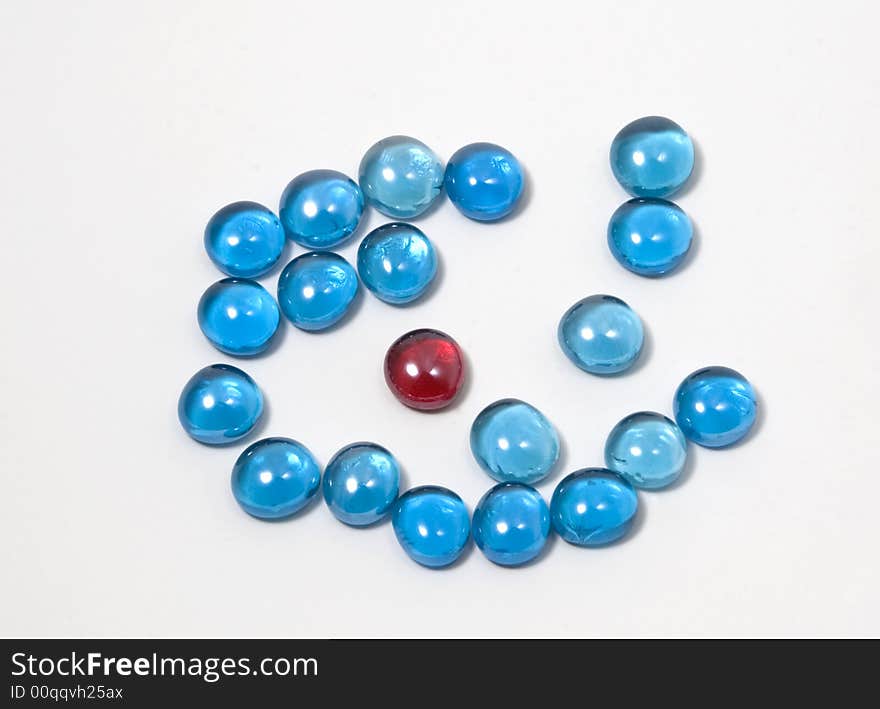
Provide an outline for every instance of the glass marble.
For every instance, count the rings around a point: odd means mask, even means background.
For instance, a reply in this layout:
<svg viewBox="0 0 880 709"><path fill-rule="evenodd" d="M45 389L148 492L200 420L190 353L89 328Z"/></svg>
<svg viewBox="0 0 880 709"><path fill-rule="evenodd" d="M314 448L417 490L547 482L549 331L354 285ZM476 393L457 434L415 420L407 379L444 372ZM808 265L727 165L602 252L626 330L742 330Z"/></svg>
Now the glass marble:
<svg viewBox="0 0 880 709"><path fill-rule="evenodd" d="M409 490L399 498L392 511L392 523L395 534L402 548L413 560L427 567L436 568L450 565L463 553L470 535L470 517L464 502L457 494L448 489L438 486L421 486Z"/></svg>
<svg viewBox="0 0 880 709"><path fill-rule="evenodd" d="M298 328L308 331L319 331L330 327L342 319L352 305L358 290L358 279L355 269L342 257L332 252L318 251L301 255L289 262L280 275L277 292L281 311Z"/></svg>
<svg viewBox="0 0 880 709"><path fill-rule="evenodd" d="M392 136L377 142L364 155L359 167L359 182L366 201L383 214L398 219L407 219L415 217L426 211L439 196L444 176L443 164L435 153L422 142L408 136Z"/></svg>
<svg viewBox="0 0 880 709"><path fill-rule="evenodd" d="M616 260L628 270L639 275L653 277L664 275L677 267L683 260L690 249L693 237L692 223L686 213L673 203L662 199L646 199L638 198L627 201L614 212L609 223L607 234L609 249Z"/></svg>
<svg viewBox="0 0 880 709"><path fill-rule="evenodd" d="M625 126L614 138L610 152L611 167L615 177L627 192L636 197L667 197L678 191L686 182L692 173L694 165L694 148L691 138L678 124L665 117L650 116L638 119Z"/></svg>
<svg viewBox="0 0 880 709"><path fill-rule="evenodd" d="M257 203L244 201L227 205L213 215L206 227L204 235L204 245L209 257L221 271L232 277L254 278L267 272L276 264L282 253L286 241L284 231L279 219L272 211Z"/></svg>
<svg viewBox="0 0 880 709"><path fill-rule="evenodd" d="M687 439L704 447L717 448L731 445L746 436L755 422L757 411L757 401L754 389L745 377L735 370L721 366L711 366L696 371L686 377L676 390L673 403L675 419Z"/></svg>
<svg viewBox="0 0 880 709"><path fill-rule="evenodd" d="M179 399L178 416L183 429L194 439L205 444L220 445L237 441L249 433L261 418L263 410L263 395L253 379L241 369L225 364L214 364L199 370L185 385Z"/></svg>
<svg viewBox="0 0 880 709"><path fill-rule="evenodd" d="M546 477L558 460L560 447L558 433L552 424L539 410L527 403L516 399L503 399L493 403L481 411L473 422L470 433L470 445L472 453L480 466L494 479L503 482L516 482L532 484Z"/></svg>
<svg viewBox="0 0 880 709"><path fill-rule="evenodd" d="M687 442L680 428L667 417L655 412L638 412L625 417L612 430L607 439L605 447L605 463L608 468L618 473L636 487L647 489L659 489L674 483L679 477L685 465L687 454Z"/></svg>
<svg viewBox="0 0 880 709"><path fill-rule="evenodd" d="M505 566L519 566L537 557L545 546L550 528L550 511L542 496L532 487L518 483L502 483L492 488L481 498L473 513L473 537L475 544L491 562Z"/></svg>
<svg viewBox="0 0 880 709"><path fill-rule="evenodd" d="M326 467L322 481L323 497L328 507L337 519L351 526L363 526L375 523L387 515L398 496L400 473L398 463L389 451L375 443L362 442L349 445L337 452Z"/></svg>
<svg viewBox="0 0 880 709"><path fill-rule="evenodd" d="M554 529L565 541L580 546L597 546L614 542L626 534L631 527L638 509L638 494L630 483L615 472L601 468L586 468L570 474L563 479L556 488L551 499L550 510L551 522Z"/></svg>
<svg viewBox="0 0 880 709"><path fill-rule="evenodd" d="M326 249L339 245L353 234L361 218L364 207L364 199L360 187L345 174L332 170L320 169L303 173L292 180L283 192L280 205L280 218L288 238L309 249Z"/></svg>
<svg viewBox="0 0 880 709"><path fill-rule="evenodd" d="M463 215L478 221L493 221L501 219L512 212L521 198L524 184L524 175L521 165L515 156L503 147L490 143L481 142L468 145L458 150L450 159L446 168L444 184L450 200Z"/></svg>
<svg viewBox="0 0 880 709"><path fill-rule="evenodd" d="M436 410L447 406L454 400L464 381L465 367L463 355L459 346L451 337L439 331L430 329L420 329L406 333L395 341L387 351L384 364L384 372L387 385L400 402L414 409L425 411Z"/></svg>
<svg viewBox="0 0 880 709"><path fill-rule="evenodd" d="M564 353L577 366L587 372L601 375L619 373L631 367L640 355L644 339L643 325L638 315L623 301L610 295L592 295L578 302L566 311L558 325L558 341Z"/></svg>
<svg viewBox="0 0 880 709"><path fill-rule="evenodd" d="M227 278L213 284L205 292L199 302L197 312L199 325L203 333L214 346L228 354L242 356L254 355L263 351L268 347L279 325L280 315L276 301L260 284L252 280Z"/></svg>
<svg viewBox="0 0 880 709"><path fill-rule="evenodd" d="M288 438L275 437L257 441L246 449L238 458L232 470L231 483L233 495L243 509L252 516L264 519L277 519L290 516L304 507L314 498L319 486L321 475L320 468L309 450L299 442Z"/></svg>
<svg viewBox="0 0 880 709"><path fill-rule="evenodd" d="M361 279L366 287L380 299L391 304L406 304L420 297L429 287L437 271L437 257L432 243L422 231L412 225L401 223L390 223L379 227L368 234L360 244L357 257L357 268Z"/></svg>

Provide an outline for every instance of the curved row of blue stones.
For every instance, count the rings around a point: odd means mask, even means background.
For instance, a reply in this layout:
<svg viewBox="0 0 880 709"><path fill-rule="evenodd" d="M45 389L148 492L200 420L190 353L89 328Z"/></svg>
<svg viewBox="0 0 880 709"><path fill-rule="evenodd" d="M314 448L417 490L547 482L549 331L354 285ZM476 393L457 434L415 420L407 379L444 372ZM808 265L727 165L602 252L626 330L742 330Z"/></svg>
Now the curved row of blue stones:
<svg viewBox="0 0 880 709"><path fill-rule="evenodd" d="M688 440L706 447L721 447L741 441L754 424L757 402L750 383L733 369L710 367L692 373L679 386L672 401L676 422L656 412L639 412L626 417L612 429L605 444L605 468L585 468L569 474L556 486L549 507L533 485L546 478L558 463L560 444L557 430L537 408L517 399L501 399L482 410L471 425L470 444L475 461L497 482L475 506L472 522L465 504L455 492L439 486L416 487L399 496L400 468L392 453L375 443L361 442L347 446L333 456L323 473L308 448L289 438L266 438L251 445L239 456L232 470L232 492L244 511L267 520L287 517L307 506L321 487L326 505L341 522L356 527L374 524L390 514L395 535L408 556L428 567L442 567L453 563L463 552L472 533L475 544L491 561L504 566L519 566L536 558L543 550L551 529L569 543L589 547L607 544L622 538L631 528L639 507L637 488L652 490L669 486L679 478L686 463ZM197 374L180 403L182 421L191 416L188 406L216 415L238 410L255 424L262 410L262 394L248 374L228 365L214 365ZM226 421L239 434L248 423ZM213 404L205 411L200 404L208 398Z"/></svg>

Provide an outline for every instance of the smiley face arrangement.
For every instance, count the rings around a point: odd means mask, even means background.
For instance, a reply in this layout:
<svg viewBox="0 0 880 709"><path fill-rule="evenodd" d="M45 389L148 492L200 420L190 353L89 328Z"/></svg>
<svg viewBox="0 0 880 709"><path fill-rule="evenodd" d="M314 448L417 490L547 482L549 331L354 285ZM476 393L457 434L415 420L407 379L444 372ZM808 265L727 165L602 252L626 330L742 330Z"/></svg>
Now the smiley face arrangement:
<svg viewBox="0 0 880 709"><path fill-rule="evenodd" d="M372 525L389 517L398 543L413 560L428 568L448 567L460 557L471 539L489 560L501 566L520 566L539 558L551 533L581 547L604 546L625 537L639 514L639 490L657 490L675 484L686 464L689 442L712 449L734 445L748 434L756 419L757 397L750 383L732 368L712 365L687 375L673 395L673 418L651 411L637 411L615 424L606 441L603 467L584 467L560 479L548 504L535 486L552 475L559 459L560 435L549 418L530 403L511 398L490 403L475 417L469 443L478 468L497 483L478 501L472 515L460 495L439 484L400 490L400 466L391 451L373 442L346 443L322 470L307 446L288 437L257 440L239 454L232 467L231 491L243 510L256 518L269 520L293 516L321 494L330 512L350 529ZM220 209L207 224L204 241L209 258L227 276L207 288L197 307L199 327L220 352L243 358L269 349L283 318L305 332L319 332L344 323L361 285L391 307L415 302L430 290L437 268L437 247L422 230L407 222L435 206L443 191L463 216L479 222L497 222L515 213L521 202L526 177L518 159L507 149L484 141L460 148L445 165L432 149L414 138L392 135L369 148L360 163L357 182L335 170L312 170L295 177L283 192L278 215L255 202L237 202ZM686 131L669 119L649 116L626 125L613 140L609 161L616 180L633 197L612 213L606 239L614 259L635 275L654 278L673 272L687 256L693 236L691 221L682 209L666 199L684 187L694 168L694 146ZM562 353L579 369L597 377L617 377L638 362L645 339L639 314L618 296L591 293L571 306L558 321L557 336ZM447 407L460 396L468 371L460 345L448 334L427 327L403 334L389 346L382 370L391 393L416 416ZM223 363L203 367L186 383L177 406L182 428L196 441L214 446L239 442L256 428L265 407L259 384L238 367ZM362 237L355 266L331 250L352 238L367 206L393 219ZM275 267L288 240L307 249L282 268L274 296L255 280Z"/></svg>

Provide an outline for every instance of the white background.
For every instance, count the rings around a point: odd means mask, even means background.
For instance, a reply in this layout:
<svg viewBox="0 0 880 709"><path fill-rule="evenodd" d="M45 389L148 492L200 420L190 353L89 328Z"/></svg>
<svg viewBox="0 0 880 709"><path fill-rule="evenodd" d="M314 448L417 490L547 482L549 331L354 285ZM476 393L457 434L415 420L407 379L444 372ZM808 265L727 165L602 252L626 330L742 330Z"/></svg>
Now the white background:
<svg viewBox="0 0 880 709"><path fill-rule="evenodd" d="M13 635L404 636L878 635L880 469L878 465L878 97L877 11L870 2L800 3L606 2L222 2L5 2L0 10L2 277L0 564L3 576L0 632ZM195 306L202 291L220 276L203 253L202 228L215 209L242 198L276 206L287 180L310 168L335 168L354 176L362 153L376 140L398 133L419 137L445 158L465 143L488 139L510 148L529 169L529 202L516 218L491 226L465 220L448 202L419 222L442 254L442 277L429 299L397 310L368 295L345 326L319 336L286 328L272 354L242 364L265 390L270 408L261 434L299 438L323 464L344 444L366 438L390 447L405 468L406 485L437 483L454 488L472 506L491 483L471 459L466 436L475 413L495 399L513 395L537 405L556 423L566 444L563 464L539 489L548 497L565 472L602 463L603 438L618 419L638 409L670 413L672 393L683 376L704 364L728 364L746 374L760 393L762 414L754 436L729 451L692 450L688 476L675 490L641 495L643 514L633 536L609 549L584 550L557 541L540 561L520 570L499 569L475 550L453 568L433 573L408 560L387 524L361 531L343 527L320 502L287 523L264 523L245 516L229 493L229 470L242 445L216 450L188 440L175 418L178 391L198 367L231 359L213 350L196 327ZM607 155L613 134L634 117L666 114L686 127L699 147L696 177L677 201L694 219L700 236L687 267L667 279L642 279L617 266L605 244L606 221L626 196L610 174ZM643 362L626 376L603 380L576 370L559 351L554 332L562 311L581 297L600 292L621 296L641 314L650 334ZM434 416L406 410L388 392L380 371L385 348L401 333L423 325L449 331L467 352L472 378L458 405ZM369 212L360 235L386 220ZM358 238L340 251L353 259ZM262 281L274 293L277 270Z"/></svg>

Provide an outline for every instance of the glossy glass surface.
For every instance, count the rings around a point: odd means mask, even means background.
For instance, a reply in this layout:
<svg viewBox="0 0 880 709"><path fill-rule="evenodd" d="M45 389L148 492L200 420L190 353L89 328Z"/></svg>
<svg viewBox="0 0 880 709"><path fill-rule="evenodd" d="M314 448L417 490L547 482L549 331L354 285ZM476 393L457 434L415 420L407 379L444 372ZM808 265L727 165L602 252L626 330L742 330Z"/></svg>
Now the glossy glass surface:
<svg viewBox="0 0 880 709"><path fill-rule="evenodd" d="M349 525L360 526L372 524L386 516L397 498L400 480L399 467L394 457L388 450L374 443L360 442L345 447L335 454L325 469L322 486L324 499L328 507L337 519Z"/></svg>
<svg viewBox="0 0 880 709"><path fill-rule="evenodd" d="M362 241L358 250L357 263L358 273L365 286L380 299L391 304L403 304L411 302L419 297L428 289L437 271L437 258L433 245L421 230L411 225L402 223L389 223L372 230Z"/></svg>
<svg viewBox="0 0 880 709"><path fill-rule="evenodd" d="M638 315L622 300L608 295L594 295L581 300L566 311L558 325L558 341L564 353L577 367L594 374L612 374L624 371L633 365L640 355L644 339L643 325Z"/></svg>
<svg viewBox="0 0 880 709"><path fill-rule="evenodd" d="M659 413L651 412L638 412L625 417L612 430L607 439L605 447L605 463L608 468L618 473L635 486L644 489L660 489L673 483L679 478L687 459L687 442L681 430L673 421Z"/></svg>
<svg viewBox="0 0 880 709"><path fill-rule="evenodd" d="M616 473L602 468L587 468L570 474L561 481L554 492L550 506L551 522L555 531L567 542L581 546L598 546L612 542L624 536L630 528L638 509L638 496L631 484Z"/></svg>
<svg viewBox="0 0 880 709"><path fill-rule="evenodd" d="M224 364L214 364L199 370L185 385L179 399L178 408L178 417L185 431L197 441L212 445L220 445L237 441L249 433L259 421L263 411L263 396L253 379L243 371L233 366Z"/></svg>
<svg viewBox="0 0 880 709"><path fill-rule="evenodd" d="M540 554L546 543L550 528L550 514L548 506L540 494L534 488L518 483L500 483L487 492L478 503L473 515L473 537L476 545L492 562L506 566L518 566L531 560Z"/></svg>
<svg viewBox="0 0 880 709"><path fill-rule="evenodd" d="M638 119L625 126L613 140L610 153L611 168L617 180L626 191L635 197L667 197L678 191L690 177L694 166L694 147L690 137L679 125L667 118L652 116Z"/></svg>
<svg viewBox="0 0 880 709"><path fill-rule="evenodd" d="M222 272L234 277L253 278L263 274L272 268L281 256L285 242L284 231L279 219L271 210L257 203L244 201L227 205L213 215L206 227L204 235L204 245L209 257Z"/></svg>
<svg viewBox="0 0 880 709"><path fill-rule="evenodd" d="M357 295L358 279L354 268L343 257L331 252L319 251L304 254L292 260L282 271L278 284L278 302L282 312L296 327L308 331L316 331L328 328L338 322L348 311Z"/></svg>
<svg viewBox="0 0 880 709"><path fill-rule="evenodd" d="M415 561L425 566L435 568L447 566L455 561L465 549L470 533L470 520L468 511L462 499L455 492L439 486L424 486L411 489L400 497L393 509L392 522L395 534L402 548Z"/></svg>
<svg viewBox="0 0 880 709"><path fill-rule="evenodd" d="M560 446L558 434L552 424L539 410L527 403L516 399L504 399L495 402L481 411L473 422L470 433L470 448L477 462L492 478L504 482L534 483L546 477L558 460Z"/></svg>
<svg viewBox="0 0 880 709"><path fill-rule="evenodd" d="M364 208L364 198L359 186L343 173L324 169L309 171L298 176L289 183L281 198L279 215L288 238L309 249L327 249L340 244L350 237L357 227Z"/></svg>
<svg viewBox="0 0 880 709"><path fill-rule="evenodd" d="M522 195L524 183L524 175L521 165L515 156L503 147L490 143L481 142L468 145L460 149L450 158L445 171L445 187L450 200L461 213L472 219L480 221L493 221L503 218L513 211Z"/></svg>
<svg viewBox="0 0 880 709"><path fill-rule="evenodd" d="M247 513L262 519L276 519L289 516L306 506L318 490L321 475L320 468L307 448L295 440L277 437L260 440L250 446L239 456L232 470L231 486L234 497Z"/></svg>
<svg viewBox="0 0 880 709"><path fill-rule="evenodd" d="M430 329L419 329L405 334L393 343L386 354L384 368L386 383L400 402L412 408L425 411L439 409L449 405L457 395L464 381L465 367L462 353L457 343L445 333Z"/></svg>
<svg viewBox="0 0 880 709"><path fill-rule="evenodd" d="M678 387L673 402L675 419L687 439L704 447L717 448L733 444L746 436L754 424L757 413L757 399L751 384L738 371L722 366L711 366L693 372Z"/></svg>
<svg viewBox="0 0 880 709"><path fill-rule="evenodd" d="M633 273L653 277L663 275L678 267L690 249L693 237L693 227L687 214L673 203L662 199L639 199L629 200L619 207L612 216L608 227L607 238L610 251L618 262Z"/></svg>
<svg viewBox="0 0 880 709"><path fill-rule="evenodd" d="M425 144L413 138L405 136L392 136L377 142L365 154L359 166L359 183L367 202L382 213L393 218L404 219L415 217L427 210L440 194L444 175L443 165L437 155Z"/></svg>
<svg viewBox="0 0 880 709"><path fill-rule="evenodd" d="M197 312L199 325L203 333L214 346L225 353L241 356L253 355L266 350L277 330L280 319L279 308L274 298L258 283L252 280L227 278L211 285L205 292L199 302Z"/></svg>

